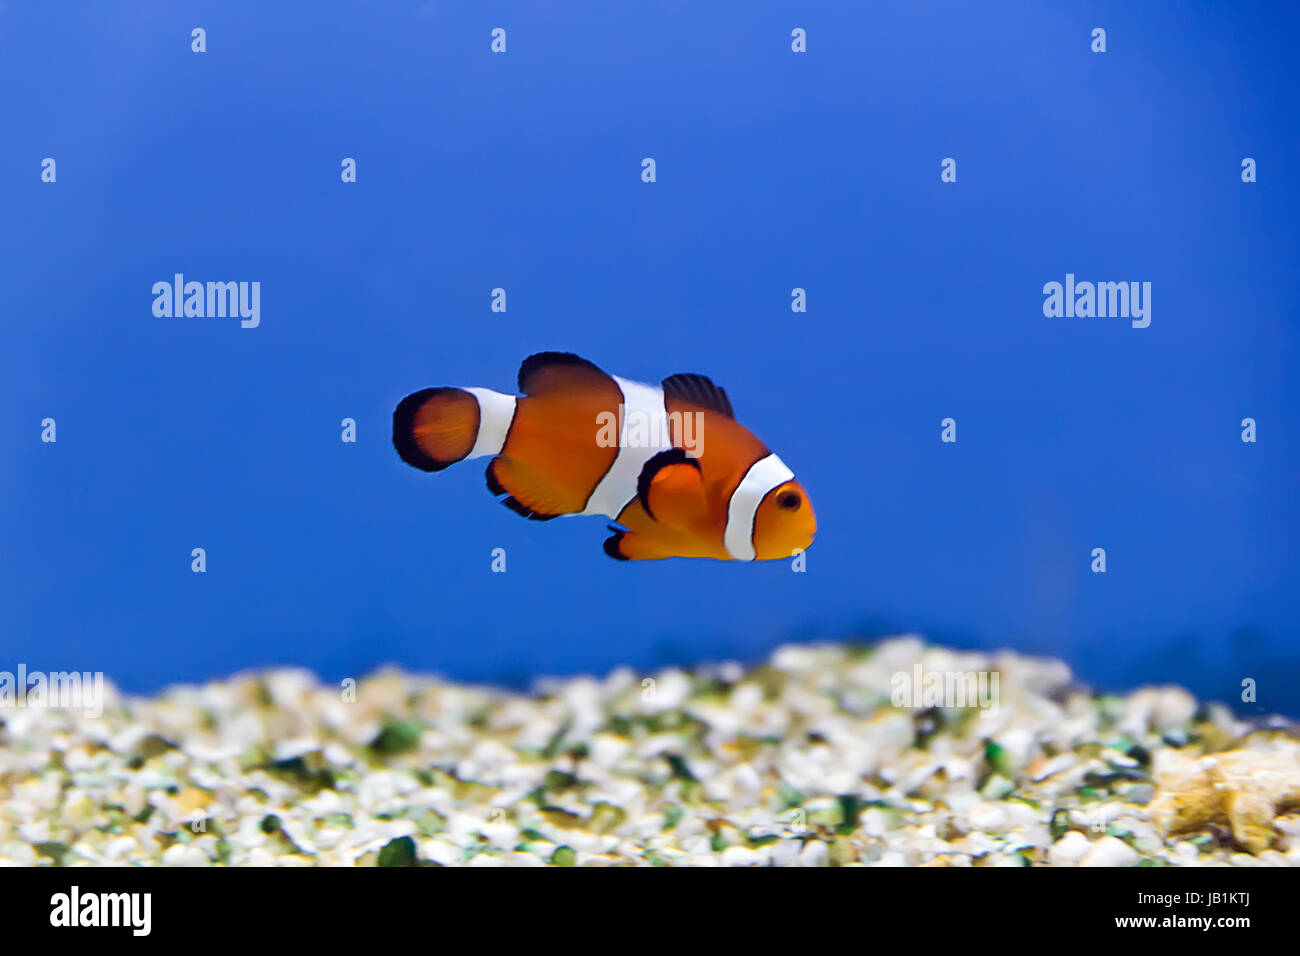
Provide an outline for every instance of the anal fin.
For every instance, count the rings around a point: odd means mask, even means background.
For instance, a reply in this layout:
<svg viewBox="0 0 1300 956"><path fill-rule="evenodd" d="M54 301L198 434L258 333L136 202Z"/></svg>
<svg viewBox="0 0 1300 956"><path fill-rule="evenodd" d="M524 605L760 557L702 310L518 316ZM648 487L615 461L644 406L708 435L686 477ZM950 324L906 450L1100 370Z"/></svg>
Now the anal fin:
<svg viewBox="0 0 1300 956"><path fill-rule="evenodd" d="M570 512L558 502L556 494L542 481L533 476L518 463L503 456L497 456L489 462L485 471L486 484L490 492L496 496L507 495L500 499L501 503L522 516L532 520L549 520Z"/></svg>
<svg viewBox="0 0 1300 956"><path fill-rule="evenodd" d="M611 528L614 532L604 543L604 552L614 559L623 561L658 560L680 556L677 551L659 541L653 536L646 533L616 530Z"/></svg>

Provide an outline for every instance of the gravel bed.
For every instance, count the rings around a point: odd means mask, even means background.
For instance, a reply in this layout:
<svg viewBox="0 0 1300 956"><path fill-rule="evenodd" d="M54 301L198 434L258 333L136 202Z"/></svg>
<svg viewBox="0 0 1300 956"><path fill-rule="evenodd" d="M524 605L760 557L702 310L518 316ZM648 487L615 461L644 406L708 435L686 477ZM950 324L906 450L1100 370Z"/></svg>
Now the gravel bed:
<svg viewBox="0 0 1300 956"><path fill-rule="evenodd" d="M307 671L281 670L170 690L155 698L124 697L108 686L102 718L56 709L0 708L0 863L22 865L808 865L1300 865L1300 736L1287 722L1248 723L1177 688L1143 688L1125 696L1098 696L1079 686L1063 662L1011 654L957 653L905 636L869 646L787 645L754 669L732 663L642 675L623 669L604 677L545 680L524 694L387 671L341 686L323 685ZM899 705L899 675L917 675L996 674L997 707Z"/></svg>

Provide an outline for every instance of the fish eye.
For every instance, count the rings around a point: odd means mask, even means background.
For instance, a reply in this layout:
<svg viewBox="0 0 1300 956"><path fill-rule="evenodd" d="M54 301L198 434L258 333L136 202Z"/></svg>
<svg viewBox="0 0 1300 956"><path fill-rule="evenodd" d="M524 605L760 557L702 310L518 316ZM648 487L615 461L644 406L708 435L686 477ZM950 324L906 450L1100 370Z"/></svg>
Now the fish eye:
<svg viewBox="0 0 1300 956"><path fill-rule="evenodd" d="M797 493L792 491L786 491L779 495L777 499L777 506L785 510L793 511L798 509L802 502L801 496Z"/></svg>

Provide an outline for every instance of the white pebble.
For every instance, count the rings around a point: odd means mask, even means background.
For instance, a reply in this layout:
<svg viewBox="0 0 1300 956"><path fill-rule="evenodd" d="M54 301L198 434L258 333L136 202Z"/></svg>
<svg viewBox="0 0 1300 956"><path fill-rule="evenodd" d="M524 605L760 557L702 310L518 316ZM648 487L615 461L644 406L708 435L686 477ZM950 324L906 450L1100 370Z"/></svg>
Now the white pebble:
<svg viewBox="0 0 1300 956"><path fill-rule="evenodd" d="M210 861L202 851L195 846L177 843L171 846L164 853L162 857L162 863L166 866L193 867L210 865Z"/></svg>
<svg viewBox="0 0 1300 956"><path fill-rule="evenodd" d="M762 863L761 855L748 847L732 846L725 849L721 855L721 861L724 866L756 866Z"/></svg>
<svg viewBox="0 0 1300 956"><path fill-rule="evenodd" d="M1120 867L1131 866L1138 862L1139 856L1138 852L1116 837L1110 836L1105 836L1092 845L1089 851L1079 863L1080 866Z"/></svg>
<svg viewBox="0 0 1300 956"><path fill-rule="evenodd" d="M829 850L826 844L817 840L812 840L807 842L798 856L797 862L798 866L813 867L827 866L829 861Z"/></svg>
<svg viewBox="0 0 1300 956"><path fill-rule="evenodd" d="M1008 821L1008 813L998 804L984 802L969 810L968 817L969 822L976 828L980 830L997 832L1004 828Z"/></svg>
<svg viewBox="0 0 1300 956"><path fill-rule="evenodd" d="M1088 853L1090 846L1088 839L1081 833L1077 831L1069 831L1051 846L1049 853L1049 862L1055 866L1064 866L1075 865Z"/></svg>

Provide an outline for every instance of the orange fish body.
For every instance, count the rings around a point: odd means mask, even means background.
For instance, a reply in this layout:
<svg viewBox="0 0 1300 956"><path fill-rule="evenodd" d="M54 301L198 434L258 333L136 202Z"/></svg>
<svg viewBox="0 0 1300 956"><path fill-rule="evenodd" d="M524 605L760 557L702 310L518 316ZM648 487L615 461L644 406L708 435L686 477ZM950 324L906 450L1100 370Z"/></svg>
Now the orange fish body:
<svg viewBox="0 0 1300 956"><path fill-rule="evenodd" d="M393 413L393 442L403 461L424 471L438 471L460 460L491 456L486 475L488 488L513 510L535 521L576 514L605 515L621 525L605 543L606 554L622 560L698 557L745 561L787 558L811 545L817 523L808 497L785 464L735 419L727 394L702 375L674 374L657 386L621 379L572 354L547 352L525 359L518 376L519 397L480 388L428 388L405 397Z"/></svg>

